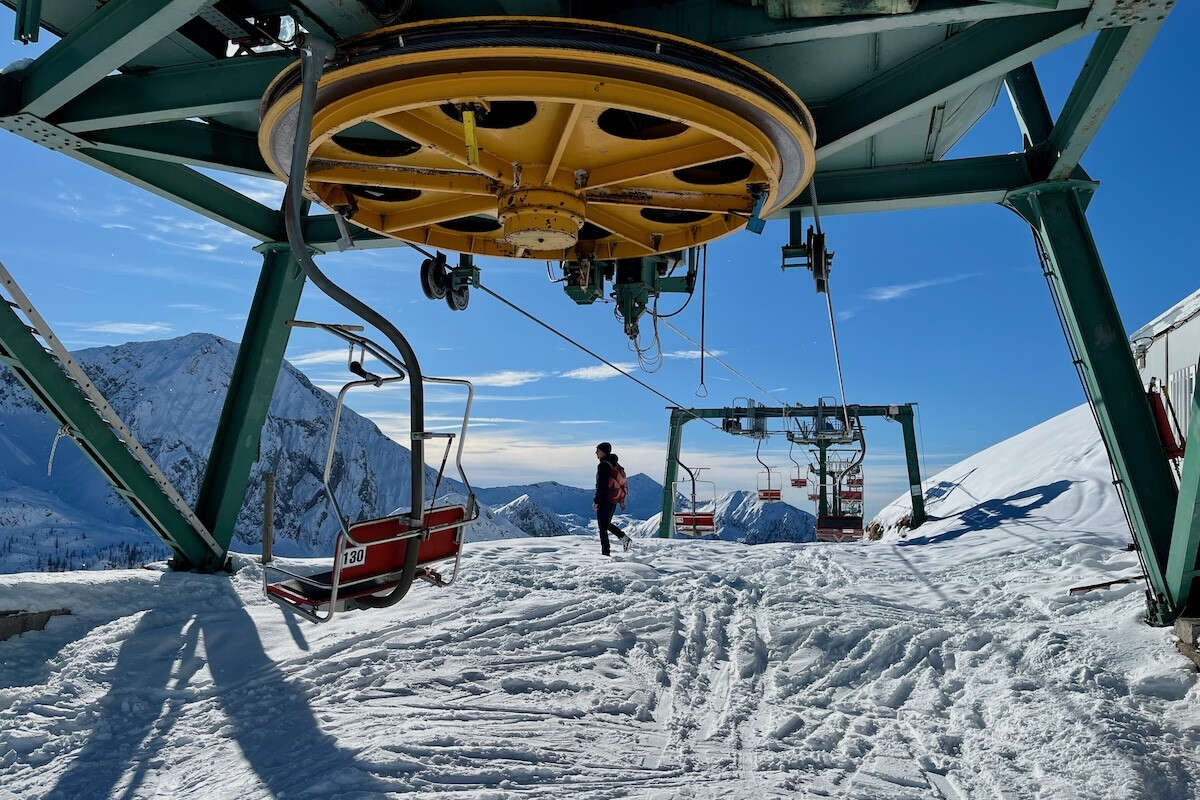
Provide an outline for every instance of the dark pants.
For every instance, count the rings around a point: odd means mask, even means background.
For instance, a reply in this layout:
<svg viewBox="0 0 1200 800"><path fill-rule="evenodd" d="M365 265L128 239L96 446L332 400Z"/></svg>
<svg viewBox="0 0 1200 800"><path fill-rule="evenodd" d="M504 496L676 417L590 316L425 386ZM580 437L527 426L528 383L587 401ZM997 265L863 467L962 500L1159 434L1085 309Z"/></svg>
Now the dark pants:
<svg viewBox="0 0 1200 800"><path fill-rule="evenodd" d="M602 555L610 555L609 532L614 533L619 538L624 536L624 532L611 522L617 506L611 504L602 504L597 507L596 514L601 544Z"/></svg>

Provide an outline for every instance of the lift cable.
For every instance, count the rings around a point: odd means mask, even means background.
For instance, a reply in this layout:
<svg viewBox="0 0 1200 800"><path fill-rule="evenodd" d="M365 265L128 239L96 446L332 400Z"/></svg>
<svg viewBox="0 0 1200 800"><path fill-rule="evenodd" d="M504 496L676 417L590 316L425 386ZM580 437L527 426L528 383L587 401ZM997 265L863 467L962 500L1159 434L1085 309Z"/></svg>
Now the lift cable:
<svg viewBox="0 0 1200 800"><path fill-rule="evenodd" d="M842 401L843 419L847 430L851 429L850 424L838 341L835 318L830 289L828 280L825 285L826 303L831 332L831 337L839 386ZM809 191L816 233L822 233L817 196L815 186L815 180L810 180Z"/></svg>
<svg viewBox="0 0 1200 800"><path fill-rule="evenodd" d="M927 450L923 433L923 426L920 407L920 403L914 403L916 414L919 442L918 465L925 464L928 470ZM926 471L922 470L921 490L923 495L926 481L925 472Z"/></svg>
<svg viewBox="0 0 1200 800"><path fill-rule="evenodd" d="M568 336L529 312L521 308L481 283L478 288L518 313L586 353L657 396L665 400L673 406L682 409L687 409L684 405L673 399L587 347L574 339ZM724 432L720 426L707 419L691 414L695 418L701 420L716 430Z"/></svg>
<svg viewBox="0 0 1200 800"><path fill-rule="evenodd" d="M766 389L756 382L719 357L707 350L698 342L670 322L663 322L673 331L694 346L698 347L702 355L706 355L721 365L764 395L775 399L785 406L791 405L788 402L775 393Z"/></svg>

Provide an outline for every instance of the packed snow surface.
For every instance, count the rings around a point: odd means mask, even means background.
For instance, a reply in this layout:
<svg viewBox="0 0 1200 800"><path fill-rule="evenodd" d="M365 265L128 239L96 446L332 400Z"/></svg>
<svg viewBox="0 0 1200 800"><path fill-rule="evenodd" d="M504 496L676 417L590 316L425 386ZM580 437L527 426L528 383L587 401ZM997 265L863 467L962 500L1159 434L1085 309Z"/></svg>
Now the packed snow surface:
<svg viewBox="0 0 1200 800"><path fill-rule="evenodd" d="M575 536L487 541L469 545L459 585L445 591L421 585L397 608L339 615L327 626L309 626L262 599L259 567L240 557L233 578L141 570L0 576L0 608L72 608L45 629L0 643L0 798L368 798L411 795L471 798L1133 798L1188 800L1200 786L1200 699L1189 664L1176 654L1167 631L1145 627L1138 584L1070 597L1066 588L1136 572L1093 425L1085 409L1068 413L934 476L930 510L943 519L880 543L841 544L639 540L631 553L605 560L594 540ZM902 516L901 502L884 514Z"/></svg>

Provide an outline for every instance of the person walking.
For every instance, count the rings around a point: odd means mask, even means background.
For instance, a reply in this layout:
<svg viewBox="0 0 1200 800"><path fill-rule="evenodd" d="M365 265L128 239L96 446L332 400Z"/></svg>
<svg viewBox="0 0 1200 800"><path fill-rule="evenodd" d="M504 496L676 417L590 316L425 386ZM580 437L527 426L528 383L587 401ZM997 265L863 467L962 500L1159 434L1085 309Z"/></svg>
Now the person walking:
<svg viewBox="0 0 1200 800"><path fill-rule="evenodd" d="M612 445L607 442L602 442L596 446L595 454L598 460L596 483L593 505L596 516L600 539L602 555L610 555L609 532L614 533L622 543L625 550L629 550L633 540L611 522L619 502L624 507L624 470L620 467L618 458L612 453Z"/></svg>

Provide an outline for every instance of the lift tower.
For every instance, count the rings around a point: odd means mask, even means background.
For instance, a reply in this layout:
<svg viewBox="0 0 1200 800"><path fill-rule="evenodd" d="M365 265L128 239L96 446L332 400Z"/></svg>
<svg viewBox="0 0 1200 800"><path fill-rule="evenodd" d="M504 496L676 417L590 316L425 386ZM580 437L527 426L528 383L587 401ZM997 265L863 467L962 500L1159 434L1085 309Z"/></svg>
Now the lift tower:
<svg viewBox="0 0 1200 800"><path fill-rule="evenodd" d="M683 426L693 420L722 420L722 429L731 433L747 432L751 435L767 435L768 420L808 421L808 431L821 427L830 416L843 410L820 403L812 406L766 406L754 404L743 406L712 408L671 408L662 507L658 537L670 538L673 530L675 497L673 488L677 479L682 440ZM879 417L899 422L902 429L912 504L911 528L919 527L926 519L917 443L914 424L914 403L891 405L847 405L844 413L852 418ZM826 448L833 445L835 436L823 440ZM822 499L822 510L826 507Z"/></svg>

